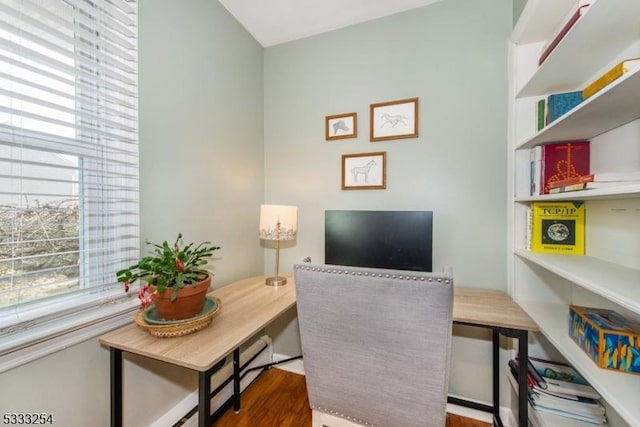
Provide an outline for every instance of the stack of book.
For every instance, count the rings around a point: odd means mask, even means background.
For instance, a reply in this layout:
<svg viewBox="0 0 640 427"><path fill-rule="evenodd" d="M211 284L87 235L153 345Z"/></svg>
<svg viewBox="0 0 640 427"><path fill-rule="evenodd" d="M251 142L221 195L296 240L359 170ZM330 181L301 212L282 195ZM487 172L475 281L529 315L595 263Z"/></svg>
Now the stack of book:
<svg viewBox="0 0 640 427"><path fill-rule="evenodd" d="M527 381L529 385L528 395L531 423L541 427L556 427L563 426L572 427L594 425L601 425L606 423L605 408L600 402L601 397L593 387L576 371L571 366L535 358L530 358ZM515 390L518 390L518 360L511 360L509 364L510 372L508 376Z"/></svg>
<svg viewBox="0 0 640 427"><path fill-rule="evenodd" d="M640 172L631 172L629 173L588 174L549 183L549 194L584 190L617 187L622 187L630 185L640 185Z"/></svg>
<svg viewBox="0 0 640 427"><path fill-rule="evenodd" d="M571 141L569 142L561 142L549 143L533 147L530 151L530 195L550 194L550 185L555 182L579 177L590 174L590 141Z"/></svg>

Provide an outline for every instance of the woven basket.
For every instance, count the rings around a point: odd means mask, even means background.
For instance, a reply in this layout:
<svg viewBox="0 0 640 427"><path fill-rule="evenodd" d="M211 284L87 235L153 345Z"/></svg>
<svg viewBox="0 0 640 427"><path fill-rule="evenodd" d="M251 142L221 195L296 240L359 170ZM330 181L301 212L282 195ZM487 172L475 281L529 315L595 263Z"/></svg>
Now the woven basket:
<svg viewBox="0 0 640 427"><path fill-rule="evenodd" d="M144 310L138 310L134 316L134 320L137 325L148 330L151 335L161 338L169 338L187 335L198 331L208 326L219 312L221 307L221 301L217 298L213 298L216 302L216 308L204 316L192 320L188 319L175 323L164 325L153 325L146 322L143 316Z"/></svg>

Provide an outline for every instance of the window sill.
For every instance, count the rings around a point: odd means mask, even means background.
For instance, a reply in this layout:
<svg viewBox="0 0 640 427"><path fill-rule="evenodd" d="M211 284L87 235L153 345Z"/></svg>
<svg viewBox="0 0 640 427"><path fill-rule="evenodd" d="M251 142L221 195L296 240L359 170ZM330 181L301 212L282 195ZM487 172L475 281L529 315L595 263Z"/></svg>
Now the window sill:
<svg viewBox="0 0 640 427"><path fill-rule="evenodd" d="M5 335L0 340L0 373L4 372L90 339L131 322L133 313L139 306L138 300L134 298L129 298L109 305L93 309L87 312L79 313Z"/></svg>

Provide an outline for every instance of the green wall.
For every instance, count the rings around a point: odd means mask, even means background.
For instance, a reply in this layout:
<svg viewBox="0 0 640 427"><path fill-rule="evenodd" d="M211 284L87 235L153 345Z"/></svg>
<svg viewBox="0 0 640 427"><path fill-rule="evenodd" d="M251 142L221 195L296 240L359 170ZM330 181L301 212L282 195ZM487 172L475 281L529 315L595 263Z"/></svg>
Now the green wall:
<svg viewBox="0 0 640 427"><path fill-rule="evenodd" d="M514 0L513 3L513 25L515 26L516 23L525 6L527 2L527 0Z"/></svg>
<svg viewBox="0 0 640 427"><path fill-rule="evenodd" d="M240 278L263 273L263 255L257 237L259 208L263 195L263 49L216 0L139 0L140 158L140 220L142 241L173 240L179 231L189 240L210 240L223 247L214 263L214 286L222 286ZM0 374L0 410L16 412L53 413L56 427L109 426L109 353L95 338ZM138 357L127 357L124 366L125 426L148 426L197 388L197 376L193 371Z"/></svg>
<svg viewBox="0 0 640 427"><path fill-rule="evenodd" d="M280 251L281 270L289 271L292 264L309 255L314 262L324 262L323 216L325 209L369 209L434 210L434 271L452 265L457 286L483 287L506 290L506 204L507 118L507 42L512 26L512 1L447 0L418 9L265 49L265 202L297 205L300 209L297 245ZM484 332L457 331L453 349L452 392L489 400L489 387L483 387L482 382L489 379L490 351ZM420 105L418 138L369 143L369 104L418 96ZM341 154L387 151L387 189L341 191ZM358 113L358 138L331 141L324 140L324 116L354 111ZM276 338L276 351L291 354L298 353L297 326L293 317L271 329ZM271 269L273 251L266 251L265 269ZM467 379L470 375L480 383L469 386Z"/></svg>
<svg viewBox="0 0 640 427"><path fill-rule="evenodd" d="M217 1L208 0L140 0L140 127L141 223L142 241L171 239L181 230L188 240L210 240L222 246L214 267L216 287L240 278L273 270L273 251L260 248L256 235L261 202L299 205L299 233L296 245L281 251L281 269L286 271L307 255L317 262L323 261L323 213L325 209L432 209L435 215L434 268L453 267L457 285L506 289L506 212L507 42L512 20L511 1L446 0L430 6L263 50ZM93 339L0 375L2 407L18 411L54 412L59 426L108 425L108 352ZM148 425L196 388L196 374L139 358L128 358L125 365L126 425ZM452 392L488 400L490 347L485 334L457 327L453 345ZM374 143L368 141L369 103L419 96L420 100L420 138ZM388 157L387 190L340 191L340 154L386 150ZM351 111L358 112L359 138L328 142L324 140L324 116ZM294 310L272 328L278 352L293 354L300 352Z"/></svg>
<svg viewBox="0 0 640 427"><path fill-rule="evenodd" d="M249 275L262 273L262 253L257 236L259 209L263 194L263 49L216 0L193 0L181 2L169 0L141 0L140 5L140 170L141 242L173 240L179 231L185 235L185 241L211 241L220 247L213 265L215 287Z"/></svg>

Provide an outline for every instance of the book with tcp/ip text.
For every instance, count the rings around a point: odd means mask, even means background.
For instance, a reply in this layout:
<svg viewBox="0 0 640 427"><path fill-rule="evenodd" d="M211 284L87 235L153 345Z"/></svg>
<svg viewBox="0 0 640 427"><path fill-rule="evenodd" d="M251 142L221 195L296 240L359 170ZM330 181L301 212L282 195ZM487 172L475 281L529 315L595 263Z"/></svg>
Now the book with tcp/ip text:
<svg viewBox="0 0 640 427"><path fill-rule="evenodd" d="M573 255L584 255L585 251L585 205L583 201L552 201L548 202L532 202L530 218L531 224L531 248L532 252Z"/></svg>

